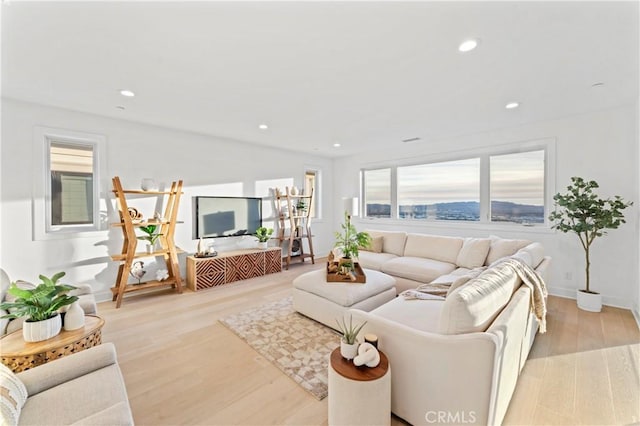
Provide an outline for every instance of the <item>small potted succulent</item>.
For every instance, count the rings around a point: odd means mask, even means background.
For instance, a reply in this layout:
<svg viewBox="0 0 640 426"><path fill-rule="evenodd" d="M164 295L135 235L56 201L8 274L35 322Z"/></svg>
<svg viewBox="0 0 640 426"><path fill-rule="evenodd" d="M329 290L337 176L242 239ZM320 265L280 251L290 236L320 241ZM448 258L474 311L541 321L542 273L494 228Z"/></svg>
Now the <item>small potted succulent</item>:
<svg viewBox="0 0 640 426"><path fill-rule="evenodd" d="M266 250L268 245L268 242L270 238L274 231L272 228L260 227L259 227L254 235L258 240L258 248L261 249Z"/></svg>
<svg viewBox="0 0 640 426"><path fill-rule="evenodd" d="M593 191L599 187L596 181L587 181L580 177L571 177L572 184L567 187L567 194L556 194L553 198L556 203L556 210L549 215L549 220L553 222L552 228L564 233L573 232L578 236L585 253L585 289L577 291L577 301L578 307L584 310L595 312L600 312L602 304L601 295L590 289L590 248L595 239L607 234L605 229L615 229L625 222L622 210L632 205L632 202L625 202L619 195L613 198L602 199Z"/></svg>
<svg viewBox="0 0 640 426"><path fill-rule="evenodd" d="M350 320L348 326L343 317L342 319L342 323L336 319L337 326L342 334L340 350L343 358L350 360L357 356L359 344L357 340L357 336L367 322L354 326L352 316L350 316Z"/></svg>
<svg viewBox="0 0 640 426"><path fill-rule="evenodd" d="M137 237L138 240L142 240L147 241L146 249L147 253L151 253L154 251L154 247L158 239L162 234L158 233L158 225L152 225L145 226L141 226L139 229L147 235Z"/></svg>
<svg viewBox="0 0 640 426"><path fill-rule="evenodd" d="M60 272L49 278L43 275L39 276L41 283L33 289L20 288L15 281L8 289L9 294L15 297L14 301L0 304L0 309L10 312L0 318L18 318L25 317L26 319L23 325L23 336L26 342L35 342L48 339L59 334L62 325L61 316L58 311L61 307L69 305L78 300L78 296L70 296L66 293L77 288L70 285L56 283L64 276L65 272Z"/></svg>

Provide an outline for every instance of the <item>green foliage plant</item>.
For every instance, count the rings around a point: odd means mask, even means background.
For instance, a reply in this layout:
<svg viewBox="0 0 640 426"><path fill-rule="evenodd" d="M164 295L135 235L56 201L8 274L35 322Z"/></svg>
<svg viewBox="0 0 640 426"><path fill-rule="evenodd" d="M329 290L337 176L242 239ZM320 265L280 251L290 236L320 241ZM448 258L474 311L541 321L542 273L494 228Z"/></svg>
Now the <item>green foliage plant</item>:
<svg viewBox="0 0 640 426"><path fill-rule="evenodd" d="M595 293L590 290L590 248L595 239L607 234L605 229L616 229L625 221L622 211L634 203L626 202L619 196L612 198L602 199L593 191L600 187L596 181L587 181L580 177L571 177L572 184L567 187L568 192L564 194L558 193L553 198L556 203L556 210L550 214L549 220L553 222L552 229L556 229L564 233L572 232L576 233L585 252L586 293Z"/></svg>
<svg viewBox="0 0 640 426"><path fill-rule="evenodd" d="M359 247L369 247L371 243L371 236L365 232L357 232L356 228L351 222L351 217L345 210L345 221L341 226L342 232L335 232L336 241L335 246L341 249L343 257L350 259L359 257Z"/></svg>
<svg viewBox="0 0 640 426"><path fill-rule="evenodd" d="M262 243L267 242L273 233L275 231L271 228L261 227L259 227L254 235L258 238L258 241Z"/></svg>
<svg viewBox="0 0 640 426"><path fill-rule="evenodd" d="M33 322L46 320L55 316L60 308L70 304L78 300L78 296L68 296L68 292L75 289L76 287L64 284L57 284L58 280L64 276L66 272L60 272L49 278L41 274L39 277L42 282L34 289L22 289L18 287L16 282L12 283L7 292L16 297L15 301L0 304L0 309L11 312L1 317L3 318L11 318L28 317L26 321Z"/></svg>
<svg viewBox="0 0 640 426"><path fill-rule="evenodd" d="M305 201L306 200L301 199L297 202L296 207L298 211L306 211L307 209L307 205Z"/></svg>
<svg viewBox="0 0 640 426"><path fill-rule="evenodd" d="M156 232L158 227L157 225L150 225L146 226L141 226L139 229L147 235L137 237L138 240L143 240L147 241L152 245L156 244L155 243L162 234Z"/></svg>
<svg viewBox="0 0 640 426"><path fill-rule="evenodd" d="M336 322L340 331L343 335L342 340L348 344L352 344L356 343L357 336L361 330L367 322L366 321L363 323L354 327L352 315L351 314L350 319L348 326L344 318L341 319L342 323L336 319Z"/></svg>

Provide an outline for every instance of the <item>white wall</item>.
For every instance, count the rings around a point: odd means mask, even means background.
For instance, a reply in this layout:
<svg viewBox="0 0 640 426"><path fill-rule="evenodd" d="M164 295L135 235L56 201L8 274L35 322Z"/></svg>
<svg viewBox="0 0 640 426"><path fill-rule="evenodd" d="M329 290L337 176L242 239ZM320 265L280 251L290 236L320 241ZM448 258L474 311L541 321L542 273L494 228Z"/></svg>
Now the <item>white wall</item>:
<svg viewBox="0 0 640 426"><path fill-rule="evenodd" d="M390 143L389 149L383 152L363 152L357 156L338 159L334 163L334 205L341 205L341 198L358 195L358 171L363 167L391 165L411 159L421 161L440 153L548 138L556 138L556 187L552 193L563 191L572 176L580 176L599 181L601 196L619 195L636 203L624 212L628 222L617 230L610 231L608 236L597 240L592 247L592 288L602 294L604 303L629 308L638 300L638 270L639 218L638 209L640 202L638 168L640 163L638 157L637 106L628 106L610 110L472 135L467 135L434 142L420 142L412 144ZM355 221L358 229L403 229L407 231L462 236L486 236L492 234L508 237L522 237L543 242L548 254L553 257L549 286L551 293L575 298L575 289L584 287L584 254L576 235L557 233L548 229L471 224L408 224L404 221L377 219L360 219ZM338 210L333 218L338 224L342 219Z"/></svg>
<svg viewBox="0 0 640 426"><path fill-rule="evenodd" d="M332 245L332 160L268 148L261 146L135 123L11 100L2 99L2 112L0 243L0 265L12 279L36 280L39 274L49 275L62 270L67 272L66 283L89 283L101 299L110 299L109 289L115 282L118 263L110 261L109 255L121 252L122 234L119 228L112 228L96 236L34 242L32 235L32 191L34 179L41 178L33 173L33 128L37 125L101 134L107 137L107 169L103 176L103 188L112 201L111 177L119 175L125 188L138 189L142 178L151 177L162 183L182 179L185 186L178 219L185 222L176 228L176 245L189 252L194 252L197 242L192 239L192 196L201 195L269 196L268 188L275 182L292 182L302 187L305 165L322 169L322 220L313 221L315 252L320 255L329 251ZM110 222L117 221L117 215L109 209ZM222 247L224 240L214 239L215 247ZM184 277L185 260L182 255L181 262Z"/></svg>

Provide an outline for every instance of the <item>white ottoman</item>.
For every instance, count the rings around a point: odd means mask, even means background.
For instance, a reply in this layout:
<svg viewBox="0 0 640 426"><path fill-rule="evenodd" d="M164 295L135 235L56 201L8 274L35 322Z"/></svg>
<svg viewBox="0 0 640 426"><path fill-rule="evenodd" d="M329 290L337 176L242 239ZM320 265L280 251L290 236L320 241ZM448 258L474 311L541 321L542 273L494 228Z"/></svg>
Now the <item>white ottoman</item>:
<svg viewBox="0 0 640 426"><path fill-rule="evenodd" d="M351 426L364 425L368 426L381 425L389 425L391 417L391 374L389 362L384 353L380 352L380 364L375 368L363 367L357 367L350 361L345 360L340 354L340 348L336 348L330 356L328 371L328 426Z"/></svg>
<svg viewBox="0 0 640 426"><path fill-rule="evenodd" d="M326 281L326 271L323 269L302 274L293 281L293 307L298 312L332 328L337 329L336 319L344 318L348 321L347 312L352 308L368 312L395 298L396 294L394 278L379 271L365 269L366 283L343 283Z"/></svg>

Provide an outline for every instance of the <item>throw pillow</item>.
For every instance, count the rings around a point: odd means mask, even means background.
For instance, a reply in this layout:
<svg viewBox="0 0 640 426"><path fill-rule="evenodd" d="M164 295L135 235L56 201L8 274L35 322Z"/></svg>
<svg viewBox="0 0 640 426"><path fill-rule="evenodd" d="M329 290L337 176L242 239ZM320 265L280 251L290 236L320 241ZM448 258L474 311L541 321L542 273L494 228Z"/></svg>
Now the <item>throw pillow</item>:
<svg viewBox="0 0 640 426"><path fill-rule="evenodd" d="M491 241L490 250L489 250L485 264L489 265L501 258L515 254L518 250L524 247L531 242L524 240L505 239L495 236L490 236Z"/></svg>
<svg viewBox="0 0 640 426"><path fill-rule="evenodd" d="M371 243L369 247L359 247L359 250L368 251L376 253L381 253L383 250L383 238L384 237L381 236L377 237L372 237L371 239Z"/></svg>
<svg viewBox="0 0 640 426"><path fill-rule="evenodd" d="M457 257L456 264L460 267L472 269L483 265L491 246L491 240L487 238L466 238L460 251Z"/></svg>
<svg viewBox="0 0 640 426"><path fill-rule="evenodd" d="M26 401L28 395L25 386L20 380L9 368L0 363L0 409L3 425L17 425L22 408Z"/></svg>

